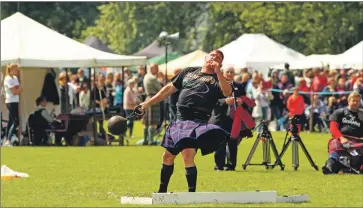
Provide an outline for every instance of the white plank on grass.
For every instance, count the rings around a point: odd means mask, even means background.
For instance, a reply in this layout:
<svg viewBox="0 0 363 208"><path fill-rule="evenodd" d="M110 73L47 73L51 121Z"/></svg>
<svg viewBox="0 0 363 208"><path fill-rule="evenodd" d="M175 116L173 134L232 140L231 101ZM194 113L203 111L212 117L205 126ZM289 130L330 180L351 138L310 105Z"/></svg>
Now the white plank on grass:
<svg viewBox="0 0 363 208"><path fill-rule="evenodd" d="M154 193L152 196L152 204L189 204L212 203L276 203L277 196L276 191L255 191L253 192L199 192L191 193L187 192L179 193Z"/></svg>
<svg viewBox="0 0 363 208"><path fill-rule="evenodd" d="M132 197L124 196L122 197L121 198L121 204L147 204L151 205L152 203L152 198L150 197Z"/></svg>
<svg viewBox="0 0 363 208"><path fill-rule="evenodd" d="M288 196L278 196L277 199L277 203L291 203L308 202L309 200L309 196L306 194L302 195L298 195Z"/></svg>

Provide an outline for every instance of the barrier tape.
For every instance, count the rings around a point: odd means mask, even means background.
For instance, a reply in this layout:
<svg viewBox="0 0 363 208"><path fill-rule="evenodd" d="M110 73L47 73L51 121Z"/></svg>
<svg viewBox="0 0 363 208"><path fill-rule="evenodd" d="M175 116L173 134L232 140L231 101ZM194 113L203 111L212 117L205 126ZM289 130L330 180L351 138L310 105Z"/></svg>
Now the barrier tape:
<svg viewBox="0 0 363 208"><path fill-rule="evenodd" d="M340 95L349 94L353 92L360 92L357 90L353 91L349 91L333 92L311 92L313 91L305 92L301 92L300 90L299 94L305 94L309 95L313 94L324 95ZM275 89L270 89L271 92L281 92L281 93L285 92L285 90ZM290 90L286 91L289 93L293 93L294 92Z"/></svg>

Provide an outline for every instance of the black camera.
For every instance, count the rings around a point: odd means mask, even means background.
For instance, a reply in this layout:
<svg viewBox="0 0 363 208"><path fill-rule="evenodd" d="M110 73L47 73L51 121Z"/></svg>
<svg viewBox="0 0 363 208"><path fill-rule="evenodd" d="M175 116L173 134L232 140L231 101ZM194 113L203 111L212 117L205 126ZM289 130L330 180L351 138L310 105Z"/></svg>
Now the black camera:
<svg viewBox="0 0 363 208"><path fill-rule="evenodd" d="M290 122L290 132L294 135L298 134L299 133L298 124L301 124L300 118L297 116L293 116L289 118Z"/></svg>

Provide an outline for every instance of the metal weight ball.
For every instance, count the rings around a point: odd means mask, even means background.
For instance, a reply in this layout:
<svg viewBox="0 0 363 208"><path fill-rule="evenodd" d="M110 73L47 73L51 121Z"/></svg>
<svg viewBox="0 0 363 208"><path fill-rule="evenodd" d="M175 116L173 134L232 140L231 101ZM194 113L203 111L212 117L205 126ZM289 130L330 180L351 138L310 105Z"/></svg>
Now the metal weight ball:
<svg viewBox="0 0 363 208"><path fill-rule="evenodd" d="M121 116L112 116L108 121L108 129L109 133L113 134L114 135L119 135L124 134L127 130L127 119Z"/></svg>

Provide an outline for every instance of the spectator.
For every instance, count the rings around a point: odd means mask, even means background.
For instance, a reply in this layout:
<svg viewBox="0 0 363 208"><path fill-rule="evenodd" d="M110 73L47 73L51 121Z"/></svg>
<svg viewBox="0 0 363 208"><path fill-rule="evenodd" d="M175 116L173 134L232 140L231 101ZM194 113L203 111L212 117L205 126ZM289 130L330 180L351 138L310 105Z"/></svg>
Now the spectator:
<svg viewBox="0 0 363 208"><path fill-rule="evenodd" d="M289 116L290 118L294 116L299 120L301 125L303 126L303 123L304 125L306 119L304 114L305 106L304 100L302 96L298 94L300 93L299 92L297 88L294 88L293 90L293 94L288 98L287 102L287 106L286 106L289 112Z"/></svg>
<svg viewBox="0 0 363 208"><path fill-rule="evenodd" d="M309 105L305 110L305 115L307 116L307 120L309 120L311 116L311 112L312 114L312 120L313 122L311 131L315 131L314 128L316 125L318 128L320 133L322 130L323 127L324 129L324 120L327 121L328 110L326 105L320 100L318 95L316 94L315 93L312 105Z"/></svg>
<svg viewBox="0 0 363 208"><path fill-rule="evenodd" d="M11 140L13 136L17 136L18 129L19 123L19 106L20 98L19 96L22 92L19 81L17 77L19 72L19 66L16 64L8 64L6 67L6 75L4 79L5 101L8 112L9 118L7 128L7 133L8 137L7 138L3 143L4 146L12 146L11 144Z"/></svg>
<svg viewBox="0 0 363 208"><path fill-rule="evenodd" d="M46 129L50 127L50 126L55 120L55 118L54 111L50 112L46 109L47 105L47 101L45 97L41 96L36 99L36 107L35 111L33 115L35 119L34 120L35 123L33 125L35 134L34 137L34 145L38 146L41 145L47 145L48 141L48 134L46 133Z"/></svg>
<svg viewBox="0 0 363 208"><path fill-rule="evenodd" d="M263 120L268 120L268 122L271 118L271 115L270 102L273 98L273 96L271 92L264 86L264 81L260 81L258 88L255 95L255 101L256 105L253 109L252 113L252 117L254 118L256 123L260 123ZM258 133L262 133L262 128L260 128Z"/></svg>
<svg viewBox="0 0 363 208"><path fill-rule="evenodd" d="M109 102L110 107L112 107L114 104L114 87L113 85L114 81L113 79L114 77L112 73L108 73L107 75L106 86L106 96Z"/></svg>
<svg viewBox="0 0 363 208"><path fill-rule="evenodd" d="M146 110L143 121L144 123L144 145L155 145L154 140L154 138L156 134L156 128L160 123L160 113L161 115L160 108L161 110L160 103L157 104L153 105L148 109ZM160 83L158 81L156 76L158 75L158 65L154 63L153 62L150 66L150 70L145 76L143 82L146 95L146 100L150 99L153 96L157 94L162 87Z"/></svg>
<svg viewBox="0 0 363 208"><path fill-rule="evenodd" d="M140 102L138 99L137 93L136 92L134 88L135 86L135 82L133 79L129 79L131 80L128 80L128 85L124 93L123 106L127 117L128 116L129 116ZM133 118L129 118L127 122L127 125L129 129L129 137L133 137L133 126L134 122Z"/></svg>
<svg viewBox="0 0 363 208"><path fill-rule="evenodd" d="M84 72L82 68L79 68L77 72L77 77L76 82L80 83L79 84L79 86L83 86L84 82L85 83L88 85L89 80L88 79L84 74Z"/></svg>
<svg viewBox="0 0 363 208"><path fill-rule="evenodd" d="M80 107L87 109L91 108L90 107L90 89L89 91L87 83L83 83L80 94L79 98L80 102Z"/></svg>

